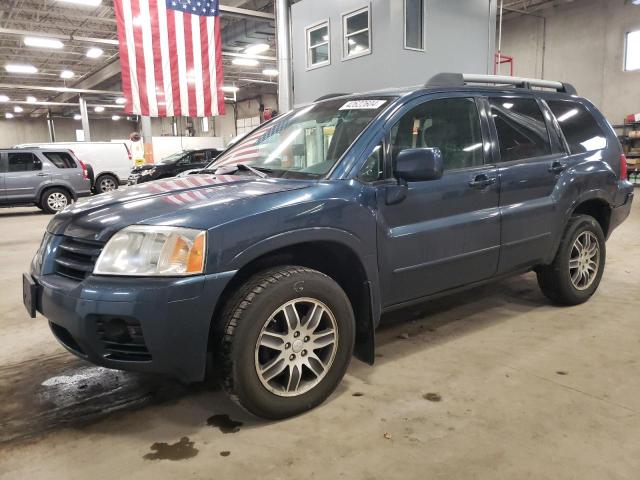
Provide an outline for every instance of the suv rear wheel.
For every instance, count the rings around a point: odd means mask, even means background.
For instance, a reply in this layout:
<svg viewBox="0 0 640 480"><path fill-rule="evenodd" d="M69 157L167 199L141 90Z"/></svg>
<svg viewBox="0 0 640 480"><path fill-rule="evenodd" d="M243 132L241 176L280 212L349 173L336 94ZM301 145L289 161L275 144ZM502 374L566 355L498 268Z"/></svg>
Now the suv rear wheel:
<svg viewBox="0 0 640 480"><path fill-rule="evenodd" d="M600 225L593 217L586 215L579 215L571 218L567 226L556 257L551 265L537 268L538 283L543 293L554 302L564 305L575 305L585 302L595 293L603 274L606 256L605 236Z"/></svg>
<svg viewBox="0 0 640 480"><path fill-rule="evenodd" d="M355 322L351 305L345 293L335 281L318 271L298 266L287 266L268 270L251 277L227 304L222 319L223 330L219 356L223 386L235 401L255 415L270 419L285 418L308 410L323 402L334 390L344 375L351 359L355 335Z"/></svg>
<svg viewBox="0 0 640 480"><path fill-rule="evenodd" d="M103 193L112 191L118 189L118 180L115 176L108 174L103 174L98 177L95 184L95 188L98 193Z"/></svg>
<svg viewBox="0 0 640 480"><path fill-rule="evenodd" d="M52 188L47 190L42 194L39 206L43 211L50 214L54 214L62 210L71 203L71 196L66 190L59 188Z"/></svg>

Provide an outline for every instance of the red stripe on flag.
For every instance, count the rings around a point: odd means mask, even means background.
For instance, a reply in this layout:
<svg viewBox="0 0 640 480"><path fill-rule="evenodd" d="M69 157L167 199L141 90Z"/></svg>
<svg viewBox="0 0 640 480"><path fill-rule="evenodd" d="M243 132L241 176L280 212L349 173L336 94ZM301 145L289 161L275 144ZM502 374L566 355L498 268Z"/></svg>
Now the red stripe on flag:
<svg viewBox="0 0 640 480"><path fill-rule="evenodd" d="M216 86L218 106L218 115L224 115L225 111L224 94L221 89L223 85L223 72L221 51L222 51L221 43L220 22L219 16L215 16L215 45L216 77Z"/></svg>
<svg viewBox="0 0 640 480"><path fill-rule="evenodd" d="M142 26L133 24L134 40L134 47L136 59L136 67L138 83L138 87L140 92L140 102L141 114L145 116L149 116L149 110L146 83L146 73L144 59L143 37L142 32ZM143 18L141 16L139 0L131 0L132 10L132 19Z"/></svg>
<svg viewBox="0 0 640 480"><path fill-rule="evenodd" d="M121 66L122 84L123 92L126 100L125 107L125 113L132 113L133 108L132 101L132 95L130 69L125 30L124 12L123 11L122 0L114 0L114 6L117 24L117 29L119 44L119 53Z"/></svg>
<svg viewBox="0 0 640 480"><path fill-rule="evenodd" d="M194 54L191 19L191 14L183 14L184 28L186 65L187 75L187 86L189 107L188 112L188 116L197 116L197 111L195 85L195 75L201 74L201 72L194 72Z"/></svg>
<svg viewBox="0 0 640 480"><path fill-rule="evenodd" d="M172 92L165 92L165 96L171 94L172 96L174 111L174 116L179 116L183 115L181 106L179 74L178 59L176 40L175 17L174 12L171 8L167 8L167 24L168 36L169 56L171 75Z"/></svg>
<svg viewBox="0 0 640 480"><path fill-rule="evenodd" d="M211 90L209 66L209 61L210 53L208 40L207 17L203 16L199 18L201 47L203 88L204 98L204 116L208 117L213 115L211 105Z"/></svg>
<svg viewBox="0 0 640 480"><path fill-rule="evenodd" d="M158 116L162 117L166 117L166 92L164 92L164 84L162 66L162 60L160 38L160 29L158 15L157 1L149 1L149 8L151 27L152 47L154 60L155 86L156 92L161 91L163 95L156 95L157 100Z"/></svg>

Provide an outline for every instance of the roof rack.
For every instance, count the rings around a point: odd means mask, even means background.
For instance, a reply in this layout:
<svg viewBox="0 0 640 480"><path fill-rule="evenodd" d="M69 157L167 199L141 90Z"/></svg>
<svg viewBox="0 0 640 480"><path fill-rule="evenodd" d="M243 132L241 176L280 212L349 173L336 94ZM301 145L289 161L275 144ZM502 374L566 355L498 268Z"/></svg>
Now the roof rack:
<svg viewBox="0 0 640 480"><path fill-rule="evenodd" d="M471 83L482 84L511 85L517 88L521 88L530 89L534 87L553 89L559 92L574 95L578 93L572 84L555 81L520 77L497 75L471 74L453 73L440 73L429 79L425 85L427 87L461 87Z"/></svg>
<svg viewBox="0 0 640 480"><path fill-rule="evenodd" d="M332 94L327 94L320 97L314 100L314 102L316 102L324 100L342 96L351 95L348 93L330 93Z"/></svg>

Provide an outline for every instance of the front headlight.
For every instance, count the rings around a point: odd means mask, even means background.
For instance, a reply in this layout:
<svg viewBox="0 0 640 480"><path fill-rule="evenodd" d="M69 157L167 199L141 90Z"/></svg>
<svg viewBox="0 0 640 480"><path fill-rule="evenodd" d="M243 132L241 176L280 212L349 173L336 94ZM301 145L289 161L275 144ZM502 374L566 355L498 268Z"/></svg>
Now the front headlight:
<svg viewBox="0 0 640 480"><path fill-rule="evenodd" d="M187 228L164 226L129 226L116 233L107 243L100 255L94 269L94 274L103 275L134 276L184 276L204 273L206 242L206 232Z"/></svg>

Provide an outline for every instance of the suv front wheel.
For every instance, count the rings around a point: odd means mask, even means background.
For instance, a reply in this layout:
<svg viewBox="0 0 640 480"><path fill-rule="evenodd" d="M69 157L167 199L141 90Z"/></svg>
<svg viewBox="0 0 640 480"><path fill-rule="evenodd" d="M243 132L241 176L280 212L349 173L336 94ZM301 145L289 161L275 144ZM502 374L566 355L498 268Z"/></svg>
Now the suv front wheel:
<svg viewBox="0 0 640 480"><path fill-rule="evenodd" d="M250 278L228 303L222 318L223 333L219 353L223 388L243 407L255 415L270 419L285 418L308 410L323 402L336 388L346 371L352 355L355 335L354 315L348 297L335 281L318 271L298 266L287 266L265 271Z"/></svg>
<svg viewBox="0 0 640 480"><path fill-rule="evenodd" d="M571 218L567 226L558 251L554 260L551 265L540 267L536 270L539 285L543 293L550 299L556 303L564 305L575 305L585 302L595 293L602 277L605 265L606 253L605 236L599 223L592 217L588 215L579 215Z"/></svg>

